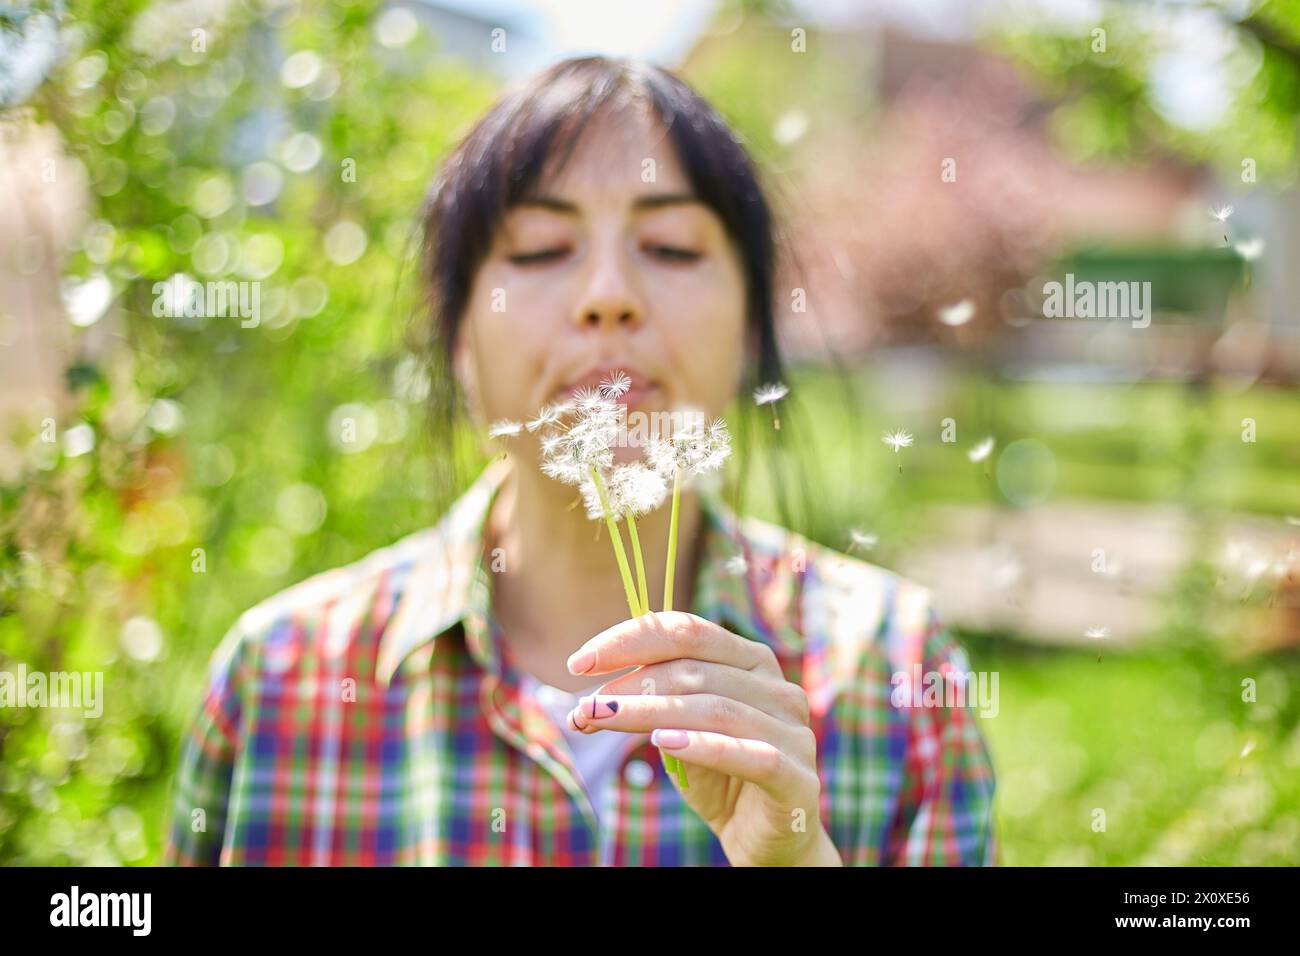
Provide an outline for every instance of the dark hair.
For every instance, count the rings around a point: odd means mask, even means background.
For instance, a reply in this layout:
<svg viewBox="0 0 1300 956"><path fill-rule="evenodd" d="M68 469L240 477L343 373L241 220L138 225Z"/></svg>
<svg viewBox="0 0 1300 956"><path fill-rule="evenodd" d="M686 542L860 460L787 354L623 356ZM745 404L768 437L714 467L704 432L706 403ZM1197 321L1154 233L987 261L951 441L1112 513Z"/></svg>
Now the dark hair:
<svg viewBox="0 0 1300 956"><path fill-rule="evenodd" d="M738 251L745 277L749 356L745 388L785 378L776 337L772 287L776 263L776 228L751 156L721 116L685 82L662 67L592 55L558 62L497 101L444 161L430 188L422 212L423 268L430 325L424 332L432 369L429 409L445 486L459 486L458 456L464 449L454 439L463 404L450 364L474 276L509 208L532 195L545 171L563 166L591 119L630 105L649 106L663 125L696 196L718 216ZM742 475L751 439L750 414L741 428L734 428ZM784 482L773 475L782 521L792 524ZM744 480L731 487L732 505L739 511ZM789 437L785 428L774 435L782 442ZM760 435L772 435L771 426L757 429Z"/></svg>

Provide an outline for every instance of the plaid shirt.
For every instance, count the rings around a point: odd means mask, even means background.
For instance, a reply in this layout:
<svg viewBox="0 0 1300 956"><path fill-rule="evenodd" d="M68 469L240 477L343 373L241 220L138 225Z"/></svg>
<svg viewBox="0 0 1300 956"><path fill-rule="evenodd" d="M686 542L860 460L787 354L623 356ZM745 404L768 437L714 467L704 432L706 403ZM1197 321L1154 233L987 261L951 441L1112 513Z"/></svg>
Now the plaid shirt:
<svg viewBox="0 0 1300 956"><path fill-rule="evenodd" d="M241 616L214 654L208 686L176 772L165 862L186 865L728 865L718 839L682 799L647 733L628 734L620 766L599 793L587 794L563 734L502 653L490 612L490 572L484 567L482 531L488 510L508 463L492 464L436 526L274 595ZM894 674L969 669L964 651L936 620L926 590L889 571L819 546L775 525L731 514L713 495L703 494L703 539L692 612L773 648L787 678L806 690L817 740L822 822L846 865L993 865L993 766L972 706L895 706ZM591 802L600 800L602 827Z"/></svg>

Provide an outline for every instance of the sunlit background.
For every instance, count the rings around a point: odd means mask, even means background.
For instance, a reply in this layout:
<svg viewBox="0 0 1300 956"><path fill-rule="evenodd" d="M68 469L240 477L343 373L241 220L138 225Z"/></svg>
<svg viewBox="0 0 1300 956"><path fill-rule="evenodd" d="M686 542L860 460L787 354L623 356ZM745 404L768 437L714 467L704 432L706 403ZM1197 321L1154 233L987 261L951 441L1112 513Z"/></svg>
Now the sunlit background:
<svg viewBox="0 0 1300 956"><path fill-rule="evenodd" d="M418 290L410 243L422 196L440 158L503 87L564 56L589 52L645 57L682 71L736 126L761 164L792 255L777 284L777 314L792 367L790 416L821 506L801 521L814 538L924 581L980 669L1000 673L1000 712L982 723L996 761L999 862L1018 865L1300 863L1300 286L1300 4L1289 2L971 2L484 0L392 3L121 0L0 6L0 669L104 671L104 713L0 707L0 863L149 864L159 861L171 774L213 647L243 609L310 574L357 558L435 520L448 491L434 486L422 411L430 380L413 346L410 320ZM155 314L154 284L176 278L260 282L260 320ZM1150 282L1150 319L1050 317L1047 283ZM773 517L771 488L755 478L754 509ZM895 452L880 437L898 428L916 440Z"/></svg>

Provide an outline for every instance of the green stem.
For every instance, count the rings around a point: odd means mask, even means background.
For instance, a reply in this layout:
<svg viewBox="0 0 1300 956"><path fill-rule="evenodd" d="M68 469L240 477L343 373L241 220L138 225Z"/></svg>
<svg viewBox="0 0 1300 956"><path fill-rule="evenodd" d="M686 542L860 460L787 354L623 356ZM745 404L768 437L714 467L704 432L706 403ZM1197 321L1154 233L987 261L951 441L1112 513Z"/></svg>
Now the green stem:
<svg viewBox="0 0 1300 956"><path fill-rule="evenodd" d="M625 515L631 543L639 588L639 594L641 610L641 614L649 613L648 592L642 552L639 542L639 538L633 513L629 510Z"/></svg>
<svg viewBox="0 0 1300 956"><path fill-rule="evenodd" d="M675 471L673 488L664 591L663 610L668 611L673 609L673 596L679 507L680 471Z"/></svg>
<svg viewBox="0 0 1300 956"><path fill-rule="evenodd" d="M680 491L680 470L675 470L669 532L665 578L663 610L668 611L673 609L673 597ZM668 772L675 774L682 789L686 789L688 785L685 765L671 754L663 753L665 768Z"/></svg>
<svg viewBox="0 0 1300 956"><path fill-rule="evenodd" d="M604 516L608 527L623 583L631 617L635 618L640 616L639 604L625 553L621 536L611 510L605 488L597 470L594 466L590 469L601 502Z"/></svg>

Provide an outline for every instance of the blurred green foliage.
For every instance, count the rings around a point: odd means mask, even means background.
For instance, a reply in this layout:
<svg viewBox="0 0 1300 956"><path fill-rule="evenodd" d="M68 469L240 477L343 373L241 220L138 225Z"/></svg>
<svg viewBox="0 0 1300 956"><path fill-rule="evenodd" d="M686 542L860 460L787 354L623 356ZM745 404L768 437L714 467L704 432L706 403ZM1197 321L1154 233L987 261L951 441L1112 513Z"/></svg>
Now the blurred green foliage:
<svg viewBox="0 0 1300 956"><path fill-rule="evenodd" d="M113 285L113 348L81 357L70 375L77 410L57 427L57 440L83 423L94 430L94 450L73 455L32 420L12 439L29 450L24 473L0 490L3 519L0 662L25 661L29 671L106 670L104 717L86 722L68 711L0 710L0 860L12 863L152 862L158 858L169 773L211 649L240 612L264 596L432 521L441 507L422 461L421 401L428 382L405 342L414 291L411 242L424 192L440 157L488 103L496 85L438 54L436 39L422 29L404 46L377 42L375 3L232 4L223 20L197 24L183 18L182 8L131 2L79 4L69 12L75 51L28 105L57 127L91 182L91 222L68 269L75 277L106 276ZM262 285L260 324L248 328L237 318L156 318L154 284L179 273L198 279L258 280ZM356 440L339 442L348 418Z"/></svg>
<svg viewBox="0 0 1300 956"><path fill-rule="evenodd" d="M1295 183L1300 107L1300 8L1291 0L1264 0L1242 5L1215 0L1203 3L1171 4L1148 0L1102 3L1098 20L1072 18L1052 23L1009 15L990 19L986 25L988 42L1031 71L1042 93L1054 104L1050 121L1060 144L1079 160L1126 161L1167 153L1206 163L1229 181ZM1165 87L1179 85L1200 90L1200 104L1194 115L1184 116L1182 105L1171 114ZM1187 67L1211 71L1217 79L1215 88L1196 87ZM1242 180L1245 159L1255 160L1254 179Z"/></svg>

